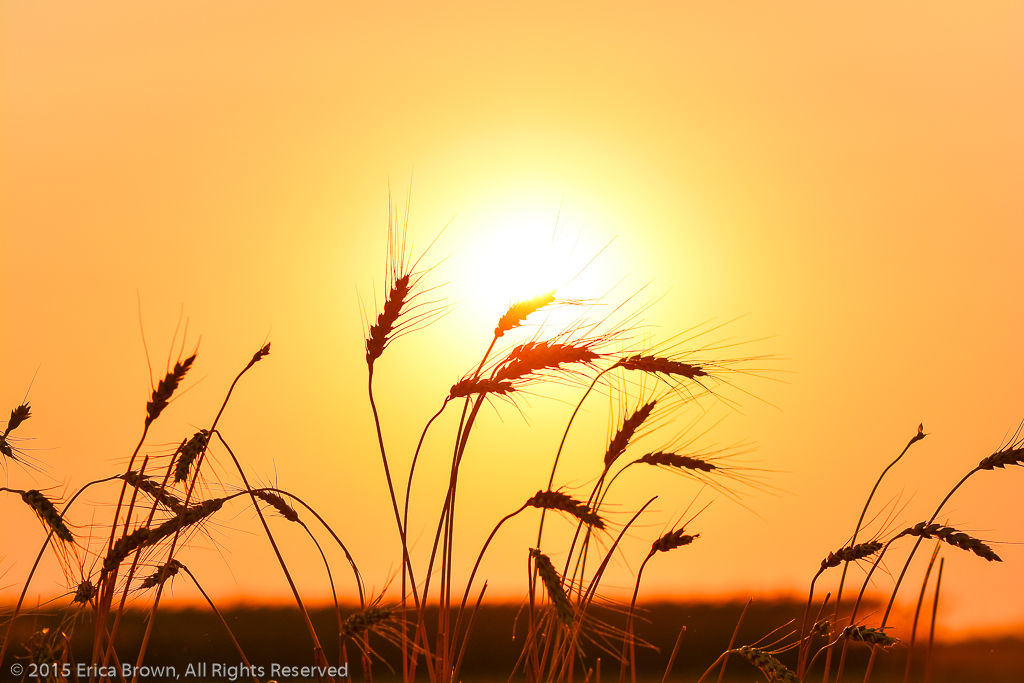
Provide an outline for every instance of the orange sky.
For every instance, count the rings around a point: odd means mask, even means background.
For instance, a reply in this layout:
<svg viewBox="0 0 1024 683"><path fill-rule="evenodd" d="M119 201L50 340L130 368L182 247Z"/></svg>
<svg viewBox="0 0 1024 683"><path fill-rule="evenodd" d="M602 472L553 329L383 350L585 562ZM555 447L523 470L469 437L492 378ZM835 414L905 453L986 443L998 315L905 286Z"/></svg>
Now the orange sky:
<svg viewBox="0 0 1024 683"><path fill-rule="evenodd" d="M366 399L359 296L371 316L382 287L389 184L401 205L413 174L411 227L417 254L450 221L425 263L444 261L428 278L454 308L434 326L395 343L378 365L380 404L396 468L405 469L414 440L453 382L477 363L497 318L522 284L509 273L541 271L532 260L559 217L566 234L549 260L569 275L616 238L565 294L584 298L612 291L612 303L650 282L644 299L664 295L642 318L657 340L710 320L730 323L699 341L748 340L734 355L774 355L770 369L721 389L740 409L712 400L700 426L725 418L700 445L757 444L740 462L770 471L775 491L744 491L743 507L721 497L691 525L700 542L648 565L645 594L802 592L825 554L845 544L873 480L923 422L929 435L893 471L876 501L898 502L894 531L927 517L947 489L1006 438L1024 416L1020 266L1024 248L1024 10L1019 3L643 3L439 3L368 5L335 2L7 3L0 6L0 245L4 329L0 337L0 408L5 413L28 395L35 415L18 430L22 448L45 464L45 475L7 466L6 485L65 492L122 468L138 437L150 387L136 301L156 371L162 372L180 312L188 319L187 349L203 338L186 393L160 419L144 452L161 454L212 418L233 375L267 338L273 353L242 381L221 426L253 477L295 491L334 522L377 592L398 569L398 546ZM457 562L466 567L492 525L544 485L559 434L581 389L559 387L519 405L485 411L466 463ZM946 549L944 621L959 628L1006 627L1024 615L1024 526L1018 497L1024 470L980 473L951 503L942 519L999 543L1000 565ZM280 598L288 592L250 508L232 507L181 557L222 600ZM612 521L620 523L653 492L661 495L607 580L608 594L627 592L650 540L671 526L698 492L693 483L662 473L623 481ZM43 536L17 497L0 499L0 596L15 596ZM574 434L557 483L582 492L594 483L609 428L609 400L595 396ZM451 410L431 435L410 533L421 555L429 545L457 413ZM537 517L524 515L503 531L484 568L494 596L518 596ZM326 583L307 540L277 525L306 595L325 597ZM108 517L114 489L104 489L71 516L83 537ZM34 585L45 599L61 592L64 579L51 559ZM659 447L698 414L690 412L637 446ZM174 597L191 600L193 589L178 580ZM905 596L918 591L920 572L911 574Z"/></svg>

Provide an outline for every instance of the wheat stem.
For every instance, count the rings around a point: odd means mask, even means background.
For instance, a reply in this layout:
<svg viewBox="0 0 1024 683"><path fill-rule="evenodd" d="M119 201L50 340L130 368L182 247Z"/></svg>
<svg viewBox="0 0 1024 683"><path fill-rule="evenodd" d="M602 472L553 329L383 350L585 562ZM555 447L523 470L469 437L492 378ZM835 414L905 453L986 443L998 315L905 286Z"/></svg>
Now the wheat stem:
<svg viewBox="0 0 1024 683"><path fill-rule="evenodd" d="M900 461L912 445L926 436L923 432L923 423L920 423L917 433L911 438L898 456L883 470L870 493L856 525L850 544L855 544L871 501L881 482L885 476L893 466ZM839 613L848 566L846 563L842 572L834 606L832 620L834 624ZM830 672L832 651L830 648L826 654L823 683L828 683ZM843 666L848 644L844 642L839 669L837 673L836 683L841 683ZM850 622L851 626L855 617L851 616Z"/></svg>
<svg viewBox="0 0 1024 683"><path fill-rule="evenodd" d="M652 548L639 567L637 577L628 612L624 634L620 668L619 683L625 683L625 675L627 663L627 645L628 647L628 661L630 669L632 683L636 683L635 648L633 633L633 616L641 582L643 571L650 559L655 555L656 551Z"/></svg>
<svg viewBox="0 0 1024 683"><path fill-rule="evenodd" d="M916 551L923 539L919 536L907 559L897 580L882 620L880 629L886 625L898 591ZM885 553L889 547L898 537L889 541L878 555L867 575L851 614L850 623L853 624L864 593L873 573L880 563ZM931 524L954 493L976 472L981 471L981 467L975 467L962 478L947 494L943 499L927 523ZM877 648L873 646L865 678L865 683L869 679L874 660L877 655ZM837 683L841 683L842 668L844 656L840 660L840 666L837 676ZM845 655L846 647L844 646L843 654Z"/></svg>
<svg viewBox="0 0 1024 683"><path fill-rule="evenodd" d="M925 665L924 679L924 683L930 683L932 658L934 641L935 630L941 585L942 576L944 565L944 558L940 560L935 591L929 634Z"/></svg>
<svg viewBox="0 0 1024 683"><path fill-rule="evenodd" d="M459 674L465 653L466 653L469 640L469 635L475 622L475 619L478 613L485 593L488 585L485 581L470 617L467 628L453 671L452 680L459 681ZM455 629L456 637L458 634L458 622Z"/></svg>
<svg viewBox="0 0 1024 683"><path fill-rule="evenodd" d="M937 542L926 569L916 607L912 624L910 639L907 650L907 661L905 669L904 683L910 683L910 676L912 665L914 648L916 641L916 634L921 610L931 572L941 547L941 542Z"/></svg>
<svg viewBox="0 0 1024 683"><path fill-rule="evenodd" d="M374 366L370 363L368 373L368 395L373 415L377 438L389 493L402 546L403 564L408 570L415 606L419 607L419 602L414 575L409 555L406 534L398 504L384 443L382 429L379 415L374 398L373 387Z"/></svg>
<svg viewBox="0 0 1024 683"><path fill-rule="evenodd" d="M210 429L215 434L228 452L238 471L246 490L249 494L255 509L280 565L295 599L304 622L309 631L314 644L314 653L318 665L326 665L327 662L318 638L293 580L278 546L275 540L253 490L249 484L239 461L221 433L217 430ZM141 654L139 664L141 666Z"/></svg>
<svg viewBox="0 0 1024 683"><path fill-rule="evenodd" d="M733 650L742 623L752 602L752 597L745 605L735 626L727 648L725 652L720 657L722 665L718 680L718 683L722 683L727 665L730 652ZM712 664L707 671L710 672L716 665ZM698 683L705 677L702 676Z"/></svg>
<svg viewBox="0 0 1024 683"><path fill-rule="evenodd" d="M212 600L202 587L192 572L184 565L180 565L180 569L184 571L191 579L194 584L206 600L213 611L221 621L244 664L251 673L253 668L249 662L242 648L235 637L230 627L221 613L216 607ZM253 674L254 683L260 683L258 678Z"/></svg>
<svg viewBox="0 0 1024 683"><path fill-rule="evenodd" d="M224 399L208 431L214 433L237 384L246 372L270 352L270 343L262 347L255 353L247 364L236 376L229 387ZM141 667L155 621L155 617L163 590L162 584L157 589L137 661L136 672ZM199 455L184 504L187 509L196 485L208 448L208 440ZM315 652L318 664L322 663L326 664L320 645L306 612L299 601L300 608L315 644ZM168 555L168 563L173 557L182 528L178 528L172 538ZM262 522L269 536L271 535L262 514L253 496L253 503ZM232 454L247 490L250 489L240 465ZM231 454L230 448L220 439ZM132 682L137 683L137 673ZM276 545L271 537L271 545ZM279 557L283 567L283 559Z"/></svg>

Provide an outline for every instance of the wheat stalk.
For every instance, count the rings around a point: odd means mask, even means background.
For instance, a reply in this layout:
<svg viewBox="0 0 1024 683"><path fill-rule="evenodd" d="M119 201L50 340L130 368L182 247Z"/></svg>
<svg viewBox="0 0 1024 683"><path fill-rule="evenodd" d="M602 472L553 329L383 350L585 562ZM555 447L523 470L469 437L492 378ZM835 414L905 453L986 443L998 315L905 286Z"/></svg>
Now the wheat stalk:
<svg viewBox="0 0 1024 683"><path fill-rule="evenodd" d="M131 533L117 540L105 559L103 564L105 572L113 570L133 552L154 545L181 530L197 523L221 509L227 498L216 498L207 500L191 507L154 528L140 527L136 529Z"/></svg>
<svg viewBox="0 0 1024 683"><path fill-rule="evenodd" d="M887 466L882 471L868 496L857 523L850 542L856 545L857 537L862 529L863 522L872 500L882 481L890 470L899 462L913 445L927 436L923 431L923 423L919 423L917 433L913 435L899 455ZM850 565L846 564L843 568L833 607L832 619L836 620L840 611L847 572ZM825 670L823 679L824 683L828 683L830 673L833 650L829 648L826 653L824 666ZM839 670L837 674L837 683L841 682L842 671L845 661L848 643L844 642L839 664ZM864 588L862 588L850 616L850 625L852 625ZM869 577L883 554L886 552L884 548L872 568L868 573ZM803 656L799 671L803 673L803 660L807 657Z"/></svg>
<svg viewBox="0 0 1024 683"><path fill-rule="evenodd" d="M14 628L14 623L20 612L32 580L43 556L50 543L52 536L57 535L56 529L51 528L46 537L39 551L23 585L21 593L10 616L7 620L7 630L0 648L0 662L4 661L4 655L7 651ZM117 477L108 477L87 483L76 492L65 505L63 511L56 518L62 521L73 504L84 491L96 484L103 483L114 479ZM0 492L6 492L22 494L27 492L0 487Z"/></svg>
<svg viewBox="0 0 1024 683"><path fill-rule="evenodd" d="M684 526L660 536L652 545L651 549L641 564L637 574L637 578L628 612L624 634L620 668L620 683L624 683L627 660L630 668L632 683L636 683L635 646L636 641L633 624L635 606L639 592L644 569L653 556L660 552L666 552L692 543L699 535L686 535Z"/></svg>
<svg viewBox="0 0 1024 683"><path fill-rule="evenodd" d="M152 422L158 418L195 360L196 352L183 361L178 361L159 383L146 407L146 417L141 435L129 459L125 472L131 472L139 452L145 440ZM99 599L97 603L96 618L97 623L105 624L108 616L115 588L116 574L119 563L114 563L112 572L103 571L98 582ZM115 507L108 543L108 557L113 550L123 503L128 484L124 481ZM96 628L93 641L92 661L99 660L103 630ZM109 645L102 660L105 665L113 652L113 643L121 613L119 609L109 640ZM125 517L122 534L123 540L129 526L137 491L133 495ZM185 500L185 506L189 501L190 491ZM259 358L254 357L249 366ZM161 593L157 591L157 603ZM145 470L145 464L140 470Z"/></svg>

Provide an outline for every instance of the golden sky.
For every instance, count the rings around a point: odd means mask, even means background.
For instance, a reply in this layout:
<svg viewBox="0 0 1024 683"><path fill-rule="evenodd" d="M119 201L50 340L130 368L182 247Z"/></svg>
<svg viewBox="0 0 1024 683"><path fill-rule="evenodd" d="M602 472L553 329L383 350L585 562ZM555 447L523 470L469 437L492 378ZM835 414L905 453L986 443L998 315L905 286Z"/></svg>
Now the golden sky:
<svg viewBox="0 0 1024 683"><path fill-rule="evenodd" d="M744 342L717 357L774 355L704 404L702 448L756 444L734 463L767 471L775 491L737 488L742 505L705 489L696 504L716 501L690 525L700 541L651 563L644 575L645 595L803 593L823 556L845 544L876 476L923 423L929 435L894 469L875 499L891 511L888 534L926 518L958 478L1002 445L1024 417L1020 262L1024 252L1024 8L1017 2L705 3L295 3L5 2L0 8L0 287L5 313L0 342L0 410L30 400L34 416L16 431L43 474L7 464L5 485L66 497L87 481L122 469L140 433L150 386L140 323L157 377L162 376L181 314L188 322L185 351L201 345L184 393L157 422L143 453L162 454L212 419L234 374L267 339L273 352L242 380L220 426L252 477L294 491L332 521L378 593L399 569L398 545L366 395L361 311L374 318L383 290L389 190L400 207L411 184L410 237L417 255L450 223L422 262L451 311L430 327L396 341L377 365L379 402L395 469L405 471L419 431L457 379L474 368L509 300L547 281L564 282L611 242L564 294L583 299L609 294L607 309L644 286L643 333L658 341L706 322L697 344ZM484 412L464 467L455 562L467 568L493 524L545 485L558 438L583 387L561 385ZM1024 470L979 473L949 504L941 520L998 543L1001 565L946 548L943 618L948 628L1006 627L1024 615L1024 525L1019 498ZM182 559L222 601L283 598L288 591L252 510L239 502L192 542ZM651 540L677 521L700 487L665 472L623 479L611 520L620 526L651 494L661 496L624 543L605 592L626 595ZM594 481L617 408L595 395L572 433L556 484L584 497ZM419 555L429 549L458 415L451 407L429 436L409 534ZM17 594L43 535L18 497L6 495L0 532L0 585L6 598ZM495 598L522 596L526 550L535 541L536 515L523 514L502 531L483 569ZM326 598L326 579L309 542L279 521L276 527L306 595ZM117 489L95 489L71 517L81 536L99 535ZM33 586L44 599L62 592L65 580L51 556ZM691 409L636 446L658 448L702 414ZM190 601L195 590L179 580L174 598ZM917 595L921 560L903 595ZM215 475L231 473L221 448ZM556 221L563 238L548 248Z"/></svg>

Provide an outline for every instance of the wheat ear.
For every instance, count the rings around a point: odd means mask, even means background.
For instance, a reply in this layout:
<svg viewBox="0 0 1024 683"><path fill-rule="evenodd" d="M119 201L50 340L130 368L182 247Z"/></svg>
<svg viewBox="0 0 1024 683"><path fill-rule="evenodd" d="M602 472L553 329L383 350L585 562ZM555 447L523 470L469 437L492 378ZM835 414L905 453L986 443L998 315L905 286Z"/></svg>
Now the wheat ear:
<svg viewBox="0 0 1024 683"><path fill-rule="evenodd" d="M158 484L151 478L132 470L118 477L122 479L135 488L147 494L175 513L181 513L184 509L184 503Z"/></svg>
<svg viewBox="0 0 1024 683"><path fill-rule="evenodd" d="M196 353L181 361L177 362L172 370L159 382L157 387L152 393L151 399L147 404L147 415L144 426L148 426L157 419L184 378L196 358Z"/></svg>
<svg viewBox="0 0 1024 683"><path fill-rule="evenodd" d="M971 552L989 561L1002 561L1000 557L986 544L982 541L954 528L935 523L919 522L914 526L906 529L897 536L914 536L920 538L932 538L940 540L948 544Z"/></svg>
<svg viewBox="0 0 1024 683"><path fill-rule="evenodd" d="M800 627L800 640L797 671L798 675L806 675L807 667L807 659L812 644L811 633L805 635L805 629L812 604L815 584L819 576L827 569L844 565L844 576L848 563L869 557L882 549L883 544L877 541L872 541L863 543L850 545L830 553L822 560L820 566L811 581L808 600ZM812 632L817 625L816 623L812 628Z"/></svg>
<svg viewBox="0 0 1024 683"><path fill-rule="evenodd" d="M470 377L459 381L450 388L449 400L467 397L480 394L495 394L504 395L516 390L510 380L500 381L487 378L475 377Z"/></svg>
<svg viewBox="0 0 1024 683"><path fill-rule="evenodd" d="M0 435L0 454L12 459L17 460L15 456L14 451L7 438L9 434L23 422L31 416L31 409L27 402L11 410L10 418L6 427Z"/></svg>
<svg viewBox="0 0 1024 683"><path fill-rule="evenodd" d="M624 420L621 426L609 443L604 458L604 468L606 472L612 465L625 451L630 441L642 425L650 416L656 405L657 401L653 399L636 410Z"/></svg>
<svg viewBox="0 0 1024 683"><path fill-rule="evenodd" d="M354 638L366 632L371 631L380 624L390 621L394 615L394 610L389 607L376 607L372 606L350 615L343 622L340 634L342 639L349 638Z"/></svg>
<svg viewBox="0 0 1024 683"><path fill-rule="evenodd" d="M691 379L708 376L707 372L698 365L690 364L660 356L636 354L620 360L614 366L629 370L633 370L669 376L679 376Z"/></svg>
<svg viewBox="0 0 1024 683"><path fill-rule="evenodd" d="M282 497L273 491L262 489L253 489L252 494L269 504L272 507L288 521L293 522L299 522L299 517L297 511L286 503Z"/></svg>
<svg viewBox="0 0 1024 683"><path fill-rule="evenodd" d="M5 437L12 431L21 425L27 419L31 417L31 409L29 403L25 402L12 410L8 423L2 435Z"/></svg>
<svg viewBox="0 0 1024 683"><path fill-rule="evenodd" d="M780 662L773 654L761 648L750 646L743 646L729 651L730 653L737 654L762 671L771 683L801 683L797 675Z"/></svg>
<svg viewBox="0 0 1024 683"><path fill-rule="evenodd" d="M366 361L368 365L372 365L376 359L380 357L390 341L399 317L410 292L410 274L406 273L396 278L388 291L383 309L378 315L375 322L371 327L366 342Z"/></svg>
<svg viewBox="0 0 1024 683"><path fill-rule="evenodd" d="M75 594L72 600L72 604L86 604L90 603L96 593L95 585L89 579L85 579L76 586Z"/></svg>
<svg viewBox="0 0 1024 683"><path fill-rule="evenodd" d="M205 451L209 442L210 435L208 430L201 429L187 440L183 440L175 454L178 458L175 467L175 474L174 481L177 483L187 480L191 468L200 455Z"/></svg>
<svg viewBox="0 0 1024 683"><path fill-rule="evenodd" d="M977 467L977 469L990 471L996 468L1003 468L1014 465L1024 465L1024 439L1019 439L997 452L983 459Z"/></svg>
<svg viewBox="0 0 1024 683"><path fill-rule="evenodd" d="M493 379L500 381L529 379L545 371L561 369L565 366L575 364L591 365L602 356L592 349L599 340L583 340L565 343L552 341L528 342L515 346L501 362L493 375Z"/></svg>
<svg viewBox="0 0 1024 683"><path fill-rule="evenodd" d="M898 643L900 639L887 635L882 629L860 626L848 626L843 631L840 637L855 642L862 642L871 645L875 645L883 647L888 647Z"/></svg>
<svg viewBox="0 0 1024 683"><path fill-rule="evenodd" d="M542 490L527 501L526 505L542 509L559 510L567 513L584 523L598 529L605 529L604 520L586 504L576 500L565 494L558 491Z"/></svg>
<svg viewBox="0 0 1024 683"><path fill-rule="evenodd" d="M151 588L162 584L172 577L176 575L183 566L179 561L173 559L162 566L154 573L142 581L140 588L145 589Z"/></svg>
<svg viewBox="0 0 1024 683"><path fill-rule="evenodd" d="M821 569L831 568L836 567L845 562L850 562L866 558L876 553L883 547L883 543L876 541L863 543L845 547L835 552L829 552L828 556L821 562Z"/></svg>
<svg viewBox="0 0 1024 683"><path fill-rule="evenodd" d="M515 302L500 319L494 331L494 338L501 338L505 333L522 325L528 316L546 306L555 302L555 289L548 292L523 301Z"/></svg>
<svg viewBox="0 0 1024 683"><path fill-rule="evenodd" d="M28 590L36 571L53 535L57 534L56 530L51 528L35 559L23 586L22 591L11 615L7 620L7 630L0 648L0 662L4 661L4 655L8 648L14 629L14 623L20 613L23 604ZM84 491L93 485L110 481L118 477L113 476L87 483L71 497L58 517L62 521L73 504ZM21 491L0 487L0 492L25 493Z"/></svg>
<svg viewBox="0 0 1024 683"><path fill-rule="evenodd" d="M647 453L635 462L657 466L661 466L681 470L688 470L706 472L711 472L720 468L716 464L700 458L682 455L674 453L661 451Z"/></svg>
<svg viewBox="0 0 1024 683"><path fill-rule="evenodd" d="M561 578L551 562L549 557L536 549L531 549L530 554L534 559L540 577L545 586L560 621L567 627L572 627L574 620L574 611L562 585Z"/></svg>
<svg viewBox="0 0 1024 683"><path fill-rule="evenodd" d="M112 571L132 553L146 547L154 545L177 532L197 523L221 509L226 499L221 498L207 500L194 506L154 528L140 527L136 529L131 533L117 540L104 560L104 571Z"/></svg>
<svg viewBox="0 0 1024 683"><path fill-rule="evenodd" d="M651 554L658 552L667 552L677 548L691 544L697 538L699 538L699 534L689 535L685 533L685 528L680 528L663 535L652 544Z"/></svg>
<svg viewBox="0 0 1024 683"><path fill-rule="evenodd" d="M31 507L46 526L59 538L68 543L73 543L74 539L67 526L51 501L44 496L40 491L34 489L20 492L23 501Z"/></svg>

